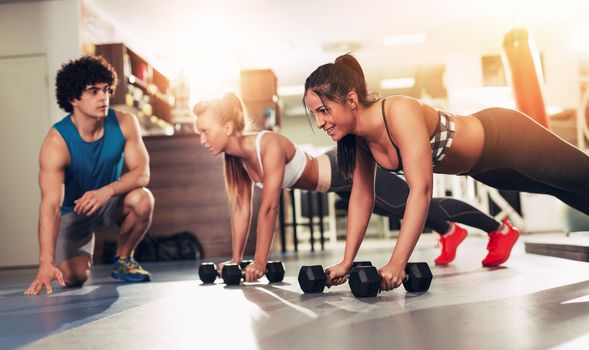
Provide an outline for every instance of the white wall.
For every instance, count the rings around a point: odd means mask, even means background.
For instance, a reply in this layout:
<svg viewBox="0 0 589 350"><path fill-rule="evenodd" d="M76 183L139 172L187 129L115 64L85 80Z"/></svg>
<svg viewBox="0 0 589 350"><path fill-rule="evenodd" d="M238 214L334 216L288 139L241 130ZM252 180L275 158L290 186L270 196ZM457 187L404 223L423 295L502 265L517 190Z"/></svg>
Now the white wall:
<svg viewBox="0 0 589 350"><path fill-rule="evenodd" d="M314 120L311 120L311 124L309 124L309 120L307 116L303 115L304 116L291 116L282 118L282 132L298 144L311 144L316 147L331 146L336 146L336 144L323 130L317 129L314 123Z"/></svg>
<svg viewBox="0 0 589 350"><path fill-rule="evenodd" d="M39 187L35 185L37 181L37 157L42 140L49 127L49 120L38 117L47 114L48 91L45 78L46 74L46 57L42 55L31 55L22 57L0 58L0 104L5 115L0 132L0 162L3 166L0 188L2 195L0 202L0 266L21 265L29 265L36 262L38 255L38 248L35 222L38 209L40 193ZM37 103L30 103L31 96Z"/></svg>
<svg viewBox="0 0 589 350"><path fill-rule="evenodd" d="M57 121L66 114L56 105L54 90L55 74L62 64L80 55L79 12L80 4L78 0L54 1L12 3L0 5L0 52L0 57L34 54L44 54L47 58L47 68L49 87L51 91L49 102L49 118L53 121Z"/></svg>
<svg viewBox="0 0 589 350"><path fill-rule="evenodd" d="M80 4L78 0L53 1L0 4L0 59L15 71L4 69L2 80L0 119L4 129L12 143L0 148L0 157L3 169L11 169L15 171L3 171L2 186L10 188L10 196L3 192L0 198L0 209L2 213L0 224L0 266L32 265L37 263L37 229L39 194L37 181L38 167L38 148L52 123L62 118L65 114L56 104L54 89L55 74L62 64L78 56L81 52L79 30ZM15 215L8 215L16 210Z"/></svg>
<svg viewBox="0 0 589 350"><path fill-rule="evenodd" d="M545 104L547 107L552 106L561 106L567 109L575 109L580 102L579 73L579 63L580 65L579 53L570 48L565 45L558 45L549 47L542 51L544 67L544 77L545 83L544 90Z"/></svg>

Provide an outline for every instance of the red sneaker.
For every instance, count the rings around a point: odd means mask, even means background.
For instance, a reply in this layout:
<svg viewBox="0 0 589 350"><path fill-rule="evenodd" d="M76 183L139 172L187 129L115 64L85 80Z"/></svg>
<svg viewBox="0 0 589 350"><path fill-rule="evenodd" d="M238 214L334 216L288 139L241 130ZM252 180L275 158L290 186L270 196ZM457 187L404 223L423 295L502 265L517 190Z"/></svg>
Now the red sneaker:
<svg viewBox="0 0 589 350"><path fill-rule="evenodd" d="M455 258L457 247L467 236L467 231L463 228L459 226L455 223L453 223L454 229L450 233L440 236L440 242L442 246L442 250L440 256L435 259L435 265L446 265L453 261Z"/></svg>
<svg viewBox="0 0 589 350"><path fill-rule="evenodd" d="M488 267L497 266L505 262L509 257L511 251L519 236L519 231L511 225L507 218L502 221L508 229L508 233L504 234L497 232L493 232L489 233L489 242L487 246L489 253L482 262L482 266Z"/></svg>

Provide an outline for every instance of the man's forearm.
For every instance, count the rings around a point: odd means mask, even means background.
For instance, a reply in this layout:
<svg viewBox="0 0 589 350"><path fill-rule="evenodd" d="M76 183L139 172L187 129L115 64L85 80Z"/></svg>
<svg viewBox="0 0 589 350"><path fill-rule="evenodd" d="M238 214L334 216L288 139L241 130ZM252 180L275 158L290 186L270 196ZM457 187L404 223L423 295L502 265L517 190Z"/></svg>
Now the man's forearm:
<svg viewBox="0 0 589 350"><path fill-rule="evenodd" d="M149 171L145 169L137 169L128 172L123 175L119 180L105 186L105 187L111 191L111 197L127 193L137 188L146 187L149 182Z"/></svg>
<svg viewBox="0 0 589 350"><path fill-rule="evenodd" d="M53 265L55 262L55 251L61 218L60 209L58 206L48 205L41 202L40 209L40 214L38 231L39 245L39 260L40 264L45 264L47 263Z"/></svg>

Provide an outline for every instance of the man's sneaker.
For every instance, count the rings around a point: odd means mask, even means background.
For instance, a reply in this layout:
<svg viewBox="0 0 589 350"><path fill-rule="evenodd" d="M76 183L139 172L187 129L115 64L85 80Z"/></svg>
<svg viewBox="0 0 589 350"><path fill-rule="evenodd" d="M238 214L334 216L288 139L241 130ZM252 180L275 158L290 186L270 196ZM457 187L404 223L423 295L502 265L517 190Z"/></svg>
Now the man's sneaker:
<svg viewBox="0 0 589 350"><path fill-rule="evenodd" d="M440 256L435 259L435 265L447 265L455 259L457 247L467 236L467 230L466 230L455 223L452 224L454 228L450 233L440 236L439 240L442 246L442 250Z"/></svg>
<svg viewBox="0 0 589 350"><path fill-rule="evenodd" d="M497 266L505 262L509 257L511 251L519 236L519 231L511 225L507 219L503 219L503 223L507 229L507 233L502 233L496 231L489 233L489 242L487 246L489 253L482 262L482 266L488 267Z"/></svg>
<svg viewBox="0 0 589 350"><path fill-rule="evenodd" d="M111 276L114 278L122 280L128 282L142 282L151 280L151 274L146 270L132 257L117 257L113 265Z"/></svg>

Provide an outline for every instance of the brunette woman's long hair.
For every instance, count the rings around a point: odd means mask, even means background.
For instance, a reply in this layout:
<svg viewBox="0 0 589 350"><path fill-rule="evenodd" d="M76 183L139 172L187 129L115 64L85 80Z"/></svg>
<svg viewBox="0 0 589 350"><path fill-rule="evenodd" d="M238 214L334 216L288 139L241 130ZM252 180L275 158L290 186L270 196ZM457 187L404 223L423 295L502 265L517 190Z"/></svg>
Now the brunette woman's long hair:
<svg viewBox="0 0 589 350"><path fill-rule="evenodd" d="M309 90L316 94L322 100L327 99L343 104L348 93L353 91L357 94L360 105L367 107L377 102L380 98L377 94L369 93L366 84L364 73L358 61L351 54L345 54L340 56L332 63L325 64L317 68L305 81L305 97ZM337 156L338 170L345 179L351 179L355 168L356 148L356 135L348 134L337 142ZM308 114L308 108L305 109Z"/></svg>

